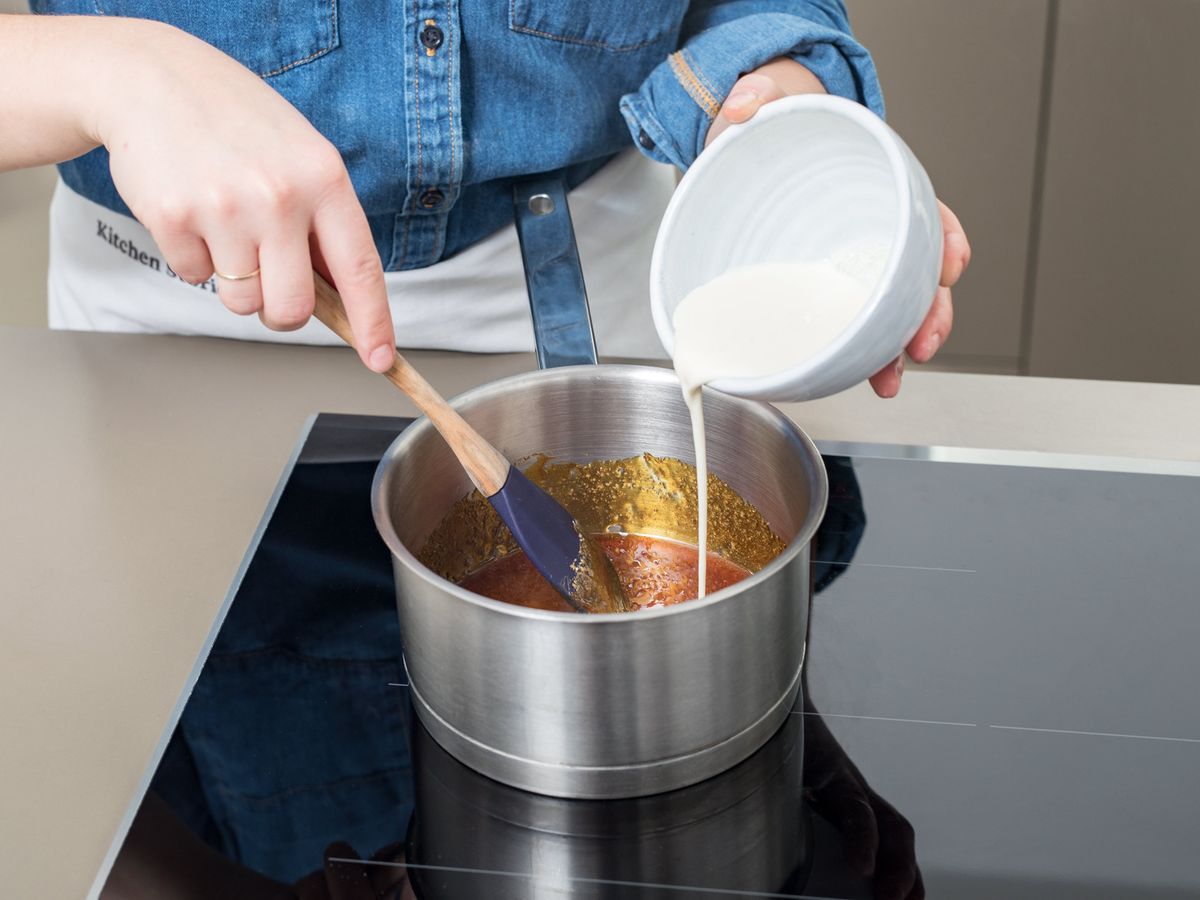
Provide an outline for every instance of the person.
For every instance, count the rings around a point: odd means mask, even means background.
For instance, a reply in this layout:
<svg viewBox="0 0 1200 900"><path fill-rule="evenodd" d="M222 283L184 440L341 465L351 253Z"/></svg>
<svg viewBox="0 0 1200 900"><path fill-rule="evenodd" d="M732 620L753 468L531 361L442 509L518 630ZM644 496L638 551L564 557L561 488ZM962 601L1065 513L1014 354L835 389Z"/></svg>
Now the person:
<svg viewBox="0 0 1200 900"><path fill-rule="evenodd" d="M674 182L669 166L684 170L716 135L782 95L826 91L855 99L883 115L883 99L870 55L853 37L842 0L734 0L580 3L559 0L339 5L333 0L175 4L152 0L32 0L36 16L0 16L0 107L6 122L0 169L59 162L61 175L51 216L50 324L62 328L186 333L319 343L337 340L310 318L313 306L312 267L329 277L345 298L359 355L376 372L389 367L396 345L489 352L529 350L533 340L511 218L511 181L518 175L563 169L569 186L602 354L660 357L645 294L652 236ZM906 351L921 363L935 354L952 329L951 289L970 259L970 248L958 219L943 206L946 240L941 285L926 321ZM898 392L904 357L871 379L881 397Z"/></svg>

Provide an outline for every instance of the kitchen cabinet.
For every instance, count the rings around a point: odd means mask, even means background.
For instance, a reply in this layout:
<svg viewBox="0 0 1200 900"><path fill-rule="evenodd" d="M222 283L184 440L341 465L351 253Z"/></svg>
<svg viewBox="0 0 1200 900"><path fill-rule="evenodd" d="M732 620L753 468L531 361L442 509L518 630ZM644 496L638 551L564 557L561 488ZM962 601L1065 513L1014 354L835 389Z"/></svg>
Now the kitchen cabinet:
<svg viewBox="0 0 1200 900"><path fill-rule="evenodd" d="M1200 383L1200 290L1195 273L1200 252L1200 165L1200 107L1196 104L1200 81L1194 62L1196 36L1200 33L1200 4L1192 0L1062 0L1057 28L1036 278L1034 285L1029 372L1038 375Z"/></svg>
<svg viewBox="0 0 1200 900"><path fill-rule="evenodd" d="M960 214L974 245L975 259L956 296L956 329L939 365L964 371L1009 372L1059 377L1200 383L1200 356L1193 347L1200 330L1200 293L1193 270L1200 233L1195 217L1200 197L1200 119L1195 100L1200 80L1192 63L1194 36L1200 33L1200 1L1181 0L847 0L855 31L876 57L892 122L922 159L940 193Z"/></svg>
<svg viewBox="0 0 1200 900"><path fill-rule="evenodd" d="M970 271L957 291L955 332L938 363L966 370L1011 373L1019 372L1024 322L1024 302L1033 208L1039 115L1050 0L847 0L854 32L872 52L883 84L889 120L923 162L940 196L961 216L976 252Z"/></svg>

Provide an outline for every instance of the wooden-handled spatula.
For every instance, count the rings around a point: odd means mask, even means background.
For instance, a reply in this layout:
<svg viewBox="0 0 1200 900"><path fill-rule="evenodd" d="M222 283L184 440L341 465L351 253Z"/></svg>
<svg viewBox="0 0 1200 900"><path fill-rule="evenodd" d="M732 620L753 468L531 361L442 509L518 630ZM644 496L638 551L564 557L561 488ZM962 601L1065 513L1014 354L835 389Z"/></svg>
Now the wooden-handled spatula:
<svg viewBox="0 0 1200 900"><path fill-rule="evenodd" d="M580 530L570 514L554 499L525 476L464 420L400 353L384 376L410 397L441 434L480 492L490 501L534 566L571 605L583 613L629 612L635 607L627 600L614 569L602 548ZM354 345L350 324L340 296L319 274L315 273L315 316L350 346Z"/></svg>

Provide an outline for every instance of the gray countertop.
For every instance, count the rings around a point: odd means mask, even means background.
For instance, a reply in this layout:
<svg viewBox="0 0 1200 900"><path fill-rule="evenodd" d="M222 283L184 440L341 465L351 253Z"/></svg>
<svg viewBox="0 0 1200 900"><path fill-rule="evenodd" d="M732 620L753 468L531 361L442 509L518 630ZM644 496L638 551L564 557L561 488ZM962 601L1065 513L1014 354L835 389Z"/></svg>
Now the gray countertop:
<svg viewBox="0 0 1200 900"><path fill-rule="evenodd" d="M201 662L251 539L308 416L318 411L412 416L413 406L381 378L372 377L348 350L229 342L204 338L89 334L0 327L0 469L4 478L0 516L5 623L0 632L0 797L0 864L6 896L72 898L95 892ZM987 449L1175 461L1200 460L1200 388L909 372L900 399L880 402L864 386L832 399L782 407L818 441ZM409 357L446 395L534 366L532 355L479 356L419 351Z"/></svg>

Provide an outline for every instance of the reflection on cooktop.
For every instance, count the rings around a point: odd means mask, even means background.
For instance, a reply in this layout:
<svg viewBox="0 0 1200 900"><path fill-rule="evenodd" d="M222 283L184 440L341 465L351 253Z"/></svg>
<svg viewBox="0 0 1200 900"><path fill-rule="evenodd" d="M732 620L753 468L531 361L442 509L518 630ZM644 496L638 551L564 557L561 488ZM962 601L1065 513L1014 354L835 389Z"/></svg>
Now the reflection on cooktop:
<svg viewBox="0 0 1200 900"><path fill-rule="evenodd" d="M529 794L483 778L445 753L412 717L398 649L390 560L370 521L369 489L376 461L404 421L321 415L290 474L105 890L107 896L294 898L757 897L1184 897L1200 893L1192 833L1200 763L1199 662L1191 649L1198 620L1200 478L828 456L832 502L814 548L814 583L806 682L794 715L757 754L714 779L670 794L619 801L568 801Z"/></svg>

